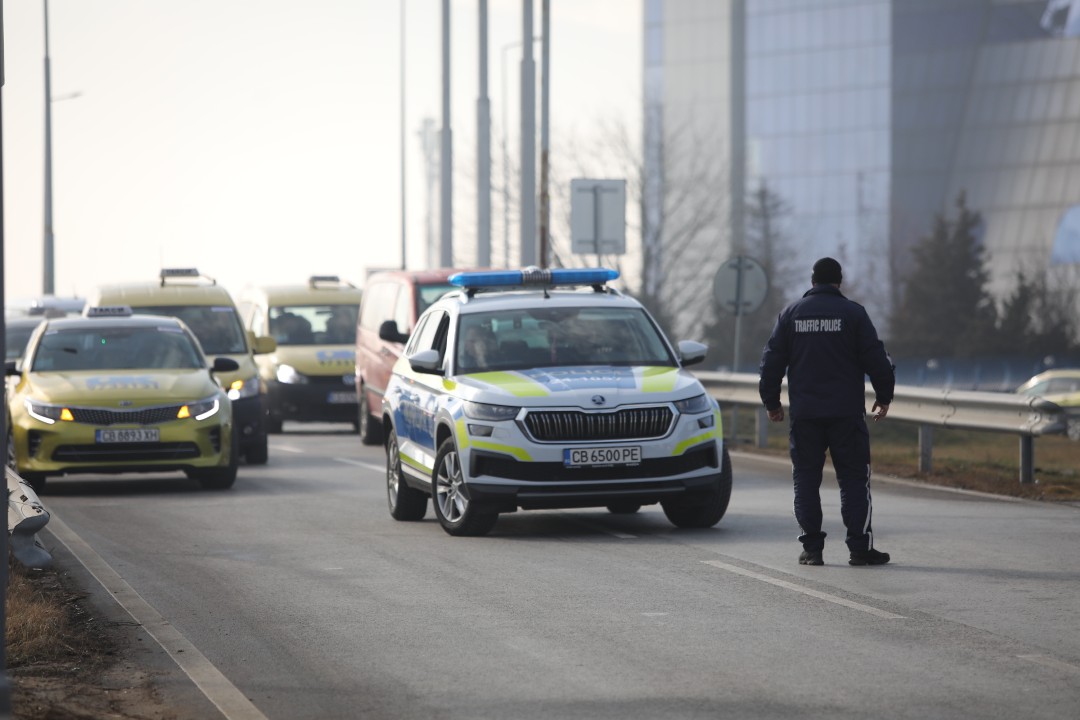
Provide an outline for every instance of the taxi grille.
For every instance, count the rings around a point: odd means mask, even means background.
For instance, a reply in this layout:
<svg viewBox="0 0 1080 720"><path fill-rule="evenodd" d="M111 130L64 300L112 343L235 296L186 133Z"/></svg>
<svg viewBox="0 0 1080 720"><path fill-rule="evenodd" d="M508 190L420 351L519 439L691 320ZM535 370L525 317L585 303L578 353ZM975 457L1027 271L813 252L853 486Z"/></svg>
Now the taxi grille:
<svg viewBox="0 0 1080 720"><path fill-rule="evenodd" d="M166 443L119 443L104 445L61 445L53 451L52 460L59 462L120 462L178 460L196 458L200 456L199 447L193 442L168 442Z"/></svg>
<svg viewBox="0 0 1080 720"><path fill-rule="evenodd" d="M130 424L149 425L176 420L181 405L142 408L127 410L117 410L102 408L70 408L75 422L92 425L105 426L117 424Z"/></svg>
<svg viewBox="0 0 1080 720"><path fill-rule="evenodd" d="M532 437L540 442L598 441L644 439L661 437L668 434L674 415L669 407L660 407L635 408L603 413L576 411L531 411L523 420Z"/></svg>

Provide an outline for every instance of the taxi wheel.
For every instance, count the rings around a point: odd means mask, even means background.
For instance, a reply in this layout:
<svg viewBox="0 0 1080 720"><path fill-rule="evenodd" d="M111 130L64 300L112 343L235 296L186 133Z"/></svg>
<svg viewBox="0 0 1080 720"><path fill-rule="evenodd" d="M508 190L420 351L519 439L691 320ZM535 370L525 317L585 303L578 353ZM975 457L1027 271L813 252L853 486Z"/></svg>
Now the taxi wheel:
<svg viewBox="0 0 1080 720"><path fill-rule="evenodd" d="M391 516L395 519L401 521L415 521L422 520L426 514L427 508L427 494L408 486L402 476L400 455L396 433L392 429L386 442L386 469L388 504Z"/></svg>
<svg viewBox="0 0 1080 720"><path fill-rule="evenodd" d="M223 490L232 487L236 480L238 467L239 451L238 433L234 430L231 434L230 458L228 466L196 470L189 476L198 481L205 490Z"/></svg>
<svg viewBox="0 0 1080 720"><path fill-rule="evenodd" d="M641 504L628 501L619 501L607 505L607 509L612 513L617 514L632 514L638 512L642 506Z"/></svg>
<svg viewBox="0 0 1080 720"><path fill-rule="evenodd" d="M247 464L259 465L266 464L268 460L268 437L264 434L246 447L244 453L245 460Z"/></svg>
<svg viewBox="0 0 1080 720"><path fill-rule="evenodd" d="M268 417L266 422L267 432L271 434L281 434L283 431L283 419L270 416L271 417Z"/></svg>
<svg viewBox="0 0 1080 720"><path fill-rule="evenodd" d="M452 438L448 438L441 445L436 456L433 483L433 504L436 516L444 530L449 534L455 536L482 536L491 531L498 519L498 513L485 513L478 511L476 506L469 498L460 464L460 458Z"/></svg>
<svg viewBox="0 0 1080 720"><path fill-rule="evenodd" d="M726 446L722 455L721 473L715 477L715 485L707 494L696 496L692 502L680 501L662 501L661 505L666 516L675 526L682 528L708 528L718 523L725 513L730 499L732 483L732 469Z"/></svg>
<svg viewBox="0 0 1080 720"><path fill-rule="evenodd" d="M381 422L371 414L366 389L361 384L358 394L358 418L357 429L362 445L379 445L382 441L382 433Z"/></svg>

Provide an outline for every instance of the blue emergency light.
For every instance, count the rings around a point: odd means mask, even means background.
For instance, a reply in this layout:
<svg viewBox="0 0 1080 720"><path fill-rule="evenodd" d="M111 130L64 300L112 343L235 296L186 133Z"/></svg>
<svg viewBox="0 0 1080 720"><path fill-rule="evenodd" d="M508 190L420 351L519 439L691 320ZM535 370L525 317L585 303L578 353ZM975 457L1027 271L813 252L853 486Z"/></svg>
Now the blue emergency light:
<svg viewBox="0 0 1080 720"><path fill-rule="evenodd" d="M601 285L619 278L619 271L606 268L567 268L545 269L530 267L522 270L463 272L452 275L448 280L451 284L466 289L493 288L574 286L589 285Z"/></svg>

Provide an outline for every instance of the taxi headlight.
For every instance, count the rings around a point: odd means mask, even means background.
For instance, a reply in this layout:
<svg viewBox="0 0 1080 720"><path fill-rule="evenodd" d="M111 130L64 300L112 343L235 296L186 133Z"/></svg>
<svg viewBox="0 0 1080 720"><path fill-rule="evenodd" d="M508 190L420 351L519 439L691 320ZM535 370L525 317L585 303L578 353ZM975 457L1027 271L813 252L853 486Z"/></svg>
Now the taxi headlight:
<svg viewBox="0 0 1080 720"><path fill-rule="evenodd" d="M234 380L229 386L227 394L231 401L258 395L259 391L259 377L253 377L245 380L241 379Z"/></svg>
<svg viewBox="0 0 1080 720"><path fill-rule="evenodd" d="M204 420L216 414L220 409L220 402L218 396L214 396L209 398L182 406L178 412L177 417L180 419L191 417L198 421Z"/></svg>
<svg viewBox="0 0 1080 720"><path fill-rule="evenodd" d="M464 409L466 416L473 419L489 421L504 421L514 419L520 411L521 407L488 404L472 402L464 402Z"/></svg>
<svg viewBox="0 0 1080 720"><path fill-rule="evenodd" d="M28 413L36 419L47 424L53 424L59 420L72 420L69 411L66 418L63 414L66 408L59 406L42 403L29 398L25 400L25 406Z"/></svg>
<svg viewBox="0 0 1080 720"><path fill-rule="evenodd" d="M683 414L697 414L709 411L712 409L711 401L708 395L704 393L685 400L677 401L674 404L677 410Z"/></svg>
<svg viewBox="0 0 1080 720"><path fill-rule="evenodd" d="M276 376L279 382L287 384L303 384L308 382L308 378L299 372L293 367L287 364L282 364L277 368Z"/></svg>

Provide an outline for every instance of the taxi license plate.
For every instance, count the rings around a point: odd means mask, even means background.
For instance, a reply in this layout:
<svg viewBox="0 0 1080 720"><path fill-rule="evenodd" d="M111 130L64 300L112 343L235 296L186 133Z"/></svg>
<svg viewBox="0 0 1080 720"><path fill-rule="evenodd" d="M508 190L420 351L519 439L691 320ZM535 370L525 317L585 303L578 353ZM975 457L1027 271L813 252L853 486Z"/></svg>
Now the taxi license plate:
<svg viewBox="0 0 1080 720"><path fill-rule="evenodd" d="M569 467L627 465L635 465L641 463L641 446L627 446L625 447L606 447L586 448L564 449L564 466Z"/></svg>
<svg viewBox="0 0 1080 720"><path fill-rule="evenodd" d="M143 443L160 442L159 429L155 428L139 428L137 429L100 429L95 431L95 443Z"/></svg>
<svg viewBox="0 0 1080 720"><path fill-rule="evenodd" d="M328 403L332 404L357 403L357 396L355 391L335 391L328 394Z"/></svg>

